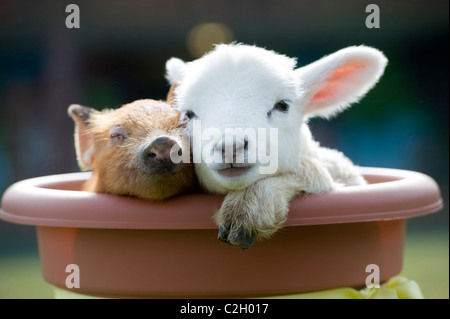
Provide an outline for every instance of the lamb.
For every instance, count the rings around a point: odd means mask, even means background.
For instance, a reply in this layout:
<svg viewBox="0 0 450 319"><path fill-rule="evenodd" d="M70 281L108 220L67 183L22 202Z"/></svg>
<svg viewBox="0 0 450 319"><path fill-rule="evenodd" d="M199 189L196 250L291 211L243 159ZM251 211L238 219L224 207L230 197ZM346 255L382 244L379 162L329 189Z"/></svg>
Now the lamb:
<svg viewBox="0 0 450 319"><path fill-rule="evenodd" d="M198 186L193 164L186 161L173 161L174 158L178 158L184 150L189 149L189 141L185 139L186 134L185 130L179 123L180 113L173 109L169 103L147 99L141 99L125 105L115 110L106 109L100 112L88 107L74 104L68 108L68 112L75 124L75 146L78 163L82 170L93 170L92 176L84 183L82 190L94 192L137 197L149 200L162 200L180 193L197 191Z"/></svg>
<svg viewBox="0 0 450 319"><path fill-rule="evenodd" d="M353 46L345 48L303 67L296 68L296 59L259 47L236 43L218 45L210 52L191 62L185 62L177 58L171 58L166 63L166 76L173 89L173 105L184 114L192 143L208 139L210 129L217 131L201 149L193 148L193 157L201 150L201 161L195 162L195 169L201 185L210 193L227 194L220 208L213 216L219 228L218 239L242 249L249 248L257 238L269 238L282 226L287 216L291 199L302 193L315 194L334 190L339 187L366 183L355 165L339 151L323 147L313 139L307 121L313 117L330 118L361 99L377 82L384 71L387 60L379 50L364 46ZM276 154L270 157L276 165L267 165L262 160L267 153L267 149ZM225 133L239 129L241 133L230 137Z"/></svg>

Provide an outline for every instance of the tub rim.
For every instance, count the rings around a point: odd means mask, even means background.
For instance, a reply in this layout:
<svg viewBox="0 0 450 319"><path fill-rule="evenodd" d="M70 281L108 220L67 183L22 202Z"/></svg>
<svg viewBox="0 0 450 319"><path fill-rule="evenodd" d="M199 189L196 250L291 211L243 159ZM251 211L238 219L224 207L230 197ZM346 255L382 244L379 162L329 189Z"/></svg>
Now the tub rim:
<svg viewBox="0 0 450 319"><path fill-rule="evenodd" d="M16 182L7 189L3 195L0 212L0 218L6 221L27 225L84 228L123 229L217 229L211 216L220 206L224 196L208 194L192 194L180 195L162 202L153 202L135 198L74 190L91 175L90 171L37 177ZM370 183L365 185L343 187L333 191L315 195L299 195L291 201L290 211L284 226L314 225L399 219L404 219L429 214L440 210L443 206L439 186L430 176L414 171L386 168L361 167L360 171Z"/></svg>

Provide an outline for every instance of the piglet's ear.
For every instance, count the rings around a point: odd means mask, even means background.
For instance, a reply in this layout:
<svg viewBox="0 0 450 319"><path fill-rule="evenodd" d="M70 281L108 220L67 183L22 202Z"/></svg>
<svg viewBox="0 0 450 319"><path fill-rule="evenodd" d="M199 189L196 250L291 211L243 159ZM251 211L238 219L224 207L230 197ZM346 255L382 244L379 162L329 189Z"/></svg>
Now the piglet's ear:
<svg viewBox="0 0 450 319"><path fill-rule="evenodd" d="M306 93L306 102L304 113L307 117L319 116L327 118L341 111L360 99L375 85L383 73L387 62L386 57L378 50L373 48L362 46L345 48L304 67L295 70L297 77Z"/></svg>
<svg viewBox="0 0 450 319"><path fill-rule="evenodd" d="M89 170L93 169L94 153L94 147L93 138L92 134L88 131L88 125L89 119L93 111L91 108L75 104L69 105L68 112L69 116L74 120L75 125L75 129L74 138L76 154L79 167L83 170Z"/></svg>
<svg viewBox="0 0 450 319"><path fill-rule="evenodd" d="M178 82L182 81L185 75L186 63L180 59L176 58L170 58L166 63L166 78L171 85L177 82Z"/></svg>
<svg viewBox="0 0 450 319"><path fill-rule="evenodd" d="M175 98L175 88L179 86L180 82L176 81L178 82L173 83L170 88L167 96L166 101L171 105Z"/></svg>

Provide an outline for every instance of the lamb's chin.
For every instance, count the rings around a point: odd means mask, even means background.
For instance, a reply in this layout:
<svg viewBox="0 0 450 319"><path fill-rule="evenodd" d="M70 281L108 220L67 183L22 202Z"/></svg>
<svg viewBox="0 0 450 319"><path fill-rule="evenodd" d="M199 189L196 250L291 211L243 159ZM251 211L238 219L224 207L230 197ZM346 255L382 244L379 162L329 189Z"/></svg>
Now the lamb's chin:
<svg viewBox="0 0 450 319"><path fill-rule="evenodd" d="M258 168L255 166L248 167L232 167L224 169L214 170L213 169L212 174L216 183L230 191L231 190L240 190L245 188L259 179Z"/></svg>
<svg viewBox="0 0 450 319"><path fill-rule="evenodd" d="M246 175L249 171L250 171L251 167L231 167L229 168L217 170L218 174L224 177L238 177Z"/></svg>
<svg viewBox="0 0 450 319"><path fill-rule="evenodd" d="M259 169L257 165L248 168L246 172L234 172L227 175L236 175L234 176L226 176L218 173L219 169L224 169L224 167L213 167L206 165L203 163L195 164L196 173L203 188L209 193L224 195L231 191L241 190L263 177L259 173Z"/></svg>

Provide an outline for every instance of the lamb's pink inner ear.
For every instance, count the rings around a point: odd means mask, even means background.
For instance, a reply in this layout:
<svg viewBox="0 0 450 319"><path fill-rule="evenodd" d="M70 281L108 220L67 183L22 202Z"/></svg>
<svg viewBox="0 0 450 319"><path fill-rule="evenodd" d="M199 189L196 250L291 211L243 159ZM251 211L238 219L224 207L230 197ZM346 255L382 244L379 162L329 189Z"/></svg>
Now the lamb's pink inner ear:
<svg viewBox="0 0 450 319"><path fill-rule="evenodd" d="M310 102L312 106L317 107L326 106L327 103L333 102L333 98L338 98L346 94L353 84L357 84L357 77L355 76L356 70L364 68L364 65L350 64L346 64L339 67L334 70L329 77L328 77L319 85L320 89L316 92Z"/></svg>

